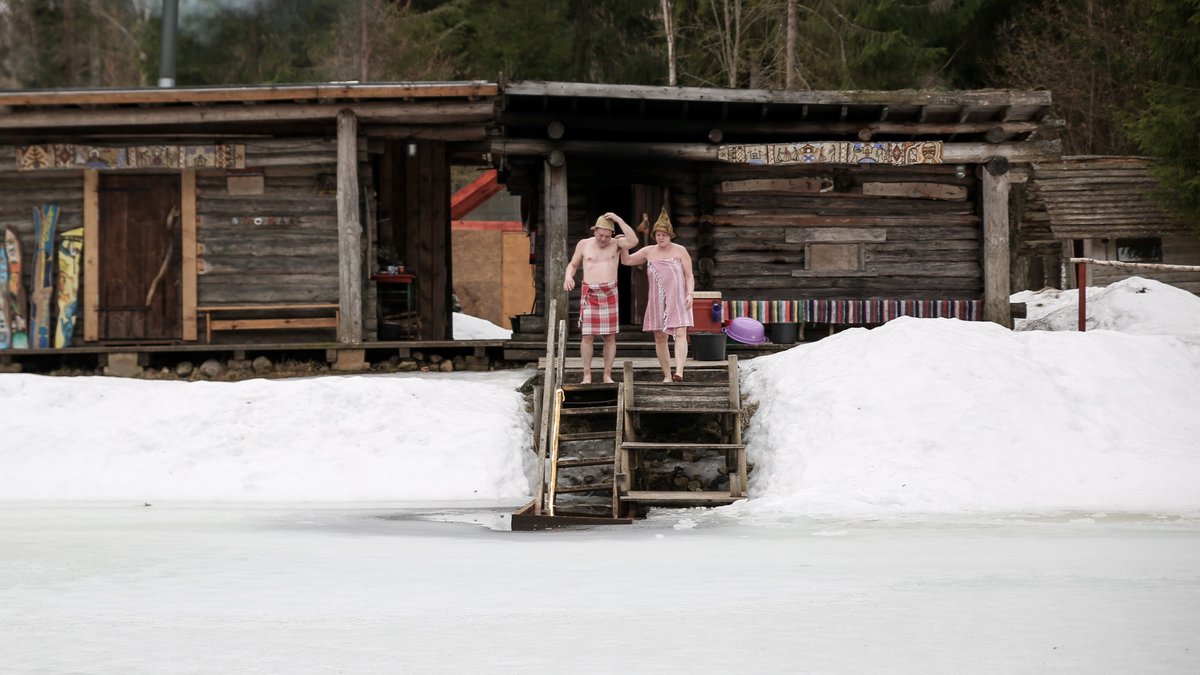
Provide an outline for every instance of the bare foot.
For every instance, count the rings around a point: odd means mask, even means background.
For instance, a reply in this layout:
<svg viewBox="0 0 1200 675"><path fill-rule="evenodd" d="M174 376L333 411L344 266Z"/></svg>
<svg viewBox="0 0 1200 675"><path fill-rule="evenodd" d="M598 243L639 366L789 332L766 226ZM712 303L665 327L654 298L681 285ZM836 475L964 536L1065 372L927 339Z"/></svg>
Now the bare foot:
<svg viewBox="0 0 1200 675"><path fill-rule="evenodd" d="M613 379L609 378L604 378L602 383L609 384L613 384L615 383Z"/></svg>
<svg viewBox="0 0 1200 675"><path fill-rule="evenodd" d="M661 382L666 383L672 383L673 381L671 377L665 377L663 381Z"/></svg>
<svg viewBox="0 0 1200 675"><path fill-rule="evenodd" d="M677 373L672 376L673 381L676 382L682 382L684 378L682 374Z"/></svg>
<svg viewBox="0 0 1200 675"><path fill-rule="evenodd" d="M591 384L591 380L589 376L585 378L581 379L581 384Z"/></svg>

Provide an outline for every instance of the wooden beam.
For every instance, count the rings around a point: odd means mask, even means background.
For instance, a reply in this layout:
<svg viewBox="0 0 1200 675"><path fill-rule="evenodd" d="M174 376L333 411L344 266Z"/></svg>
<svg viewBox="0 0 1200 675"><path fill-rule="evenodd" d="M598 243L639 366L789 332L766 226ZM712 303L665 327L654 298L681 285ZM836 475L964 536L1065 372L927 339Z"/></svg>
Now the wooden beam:
<svg viewBox="0 0 1200 675"><path fill-rule="evenodd" d="M182 87L76 91L45 91L0 93L0 106L39 105L63 105L154 104L234 102L238 103L264 101L352 99L403 99L449 97L480 98L493 96L498 93L497 84L480 81L465 82L372 84L349 84L244 86L190 88Z"/></svg>
<svg viewBox="0 0 1200 675"><path fill-rule="evenodd" d="M475 122L481 123L493 121L494 109L492 102L457 102L320 104L215 105L174 108L135 108L83 110L59 109L32 111L17 111L0 116L0 129L34 129L70 126L102 127L107 126L190 125L210 123L245 122L275 122L333 120L343 110L351 110L362 123L451 125Z"/></svg>
<svg viewBox="0 0 1200 675"><path fill-rule="evenodd" d="M982 106L1050 106L1051 92L1043 90L944 91L926 90L882 91L877 90L791 91L763 90L739 90L716 88L576 83L561 82L524 81L506 84L503 94L507 96L562 97L716 102L723 103L811 104L818 105L880 105L903 106L921 105Z"/></svg>
<svg viewBox="0 0 1200 675"><path fill-rule="evenodd" d="M358 120L354 113L347 109L337 113L337 187L336 198L338 213L339 294L340 316L338 331L338 341L344 343L357 343L362 341L362 256L361 252L362 236L359 213L358 154L357 147L358 131Z"/></svg>
<svg viewBox="0 0 1200 675"><path fill-rule="evenodd" d="M545 265L544 288L547 304L553 303L557 308L557 315L564 320L567 316L567 298L562 286L569 257L568 246L568 235L567 172L565 164L558 167L553 166L548 162L543 162L545 212L544 219Z"/></svg>
<svg viewBox="0 0 1200 675"><path fill-rule="evenodd" d="M181 247L182 259L181 282L182 320L182 339L186 341L194 341L198 339L197 330L197 275L198 271L197 252L196 169L188 168L181 171Z"/></svg>
<svg viewBox="0 0 1200 675"><path fill-rule="evenodd" d="M985 170L982 174L983 230L983 284L984 318L1010 328L1012 324L1010 301L1009 198L1009 182L1006 175L996 176Z"/></svg>
<svg viewBox="0 0 1200 675"><path fill-rule="evenodd" d="M663 159L717 162L718 146L699 143L647 143L592 141L564 141L552 145L547 141L516 139L494 140L490 145L493 154L519 156L548 156L554 149L560 149L564 154L625 159ZM943 145L943 164L970 163L984 163L996 157L1004 157L1014 163L1052 160L1061 157L1061 141L1054 140L1009 144L966 143L958 144L948 143Z"/></svg>
<svg viewBox="0 0 1200 675"><path fill-rule="evenodd" d="M84 259L84 341L89 342L96 342L99 338L99 221L98 171L94 169L86 169L83 173L84 182L83 191Z"/></svg>

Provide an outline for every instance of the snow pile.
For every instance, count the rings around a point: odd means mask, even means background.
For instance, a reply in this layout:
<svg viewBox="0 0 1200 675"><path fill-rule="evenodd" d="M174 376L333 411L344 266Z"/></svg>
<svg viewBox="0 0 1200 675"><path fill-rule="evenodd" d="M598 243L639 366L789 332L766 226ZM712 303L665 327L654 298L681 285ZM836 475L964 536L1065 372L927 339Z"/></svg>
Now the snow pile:
<svg viewBox="0 0 1200 675"><path fill-rule="evenodd" d="M760 404L748 433L750 460L755 463L748 509L755 512L854 515L1102 510L1178 513L1200 511L1200 414L1200 347L1170 336L1137 336L1108 331L1082 333L1012 332L991 323L903 318L873 330L849 330L819 342L748 362L743 367L743 391Z"/></svg>
<svg viewBox="0 0 1200 675"><path fill-rule="evenodd" d="M484 319L461 313L453 313L453 332L455 340L483 340L510 339L513 332Z"/></svg>
<svg viewBox="0 0 1200 675"><path fill-rule="evenodd" d="M1200 296L1149 278L1131 277L1101 288L1089 287L1086 292L1086 330L1104 329L1144 335L1155 334L1200 337ZM1042 291L1026 291L1012 295L1012 301L1026 303L1027 319L1015 321L1016 330L1078 331L1078 289L1061 290L1047 289Z"/></svg>
<svg viewBox="0 0 1200 675"><path fill-rule="evenodd" d="M521 500L529 494L527 466L531 421L517 388L530 375L526 370L496 373L405 376L356 376L290 380L251 380L237 383L146 381L96 377L67 378L12 374L0 376L0 400L4 400L5 440L0 445L0 501L54 501L359 502L394 500Z"/></svg>

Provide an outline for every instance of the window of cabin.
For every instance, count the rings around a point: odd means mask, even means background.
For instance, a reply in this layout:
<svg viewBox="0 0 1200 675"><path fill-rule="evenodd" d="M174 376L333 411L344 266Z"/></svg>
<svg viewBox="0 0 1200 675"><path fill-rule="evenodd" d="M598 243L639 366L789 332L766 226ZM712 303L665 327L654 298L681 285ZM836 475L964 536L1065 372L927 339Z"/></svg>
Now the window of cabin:
<svg viewBox="0 0 1200 675"><path fill-rule="evenodd" d="M862 251L863 247L861 243L810 243L806 252L808 272L834 272L857 271L862 270L863 255Z"/></svg>
<svg viewBox="0 0 1200 675"><path fill-rule="evenodd" d="M1116 239L1117 260L1121 262L1146 262L1153 263L1162 262L1162 243L1160 238L1156 237Z"/></svg>

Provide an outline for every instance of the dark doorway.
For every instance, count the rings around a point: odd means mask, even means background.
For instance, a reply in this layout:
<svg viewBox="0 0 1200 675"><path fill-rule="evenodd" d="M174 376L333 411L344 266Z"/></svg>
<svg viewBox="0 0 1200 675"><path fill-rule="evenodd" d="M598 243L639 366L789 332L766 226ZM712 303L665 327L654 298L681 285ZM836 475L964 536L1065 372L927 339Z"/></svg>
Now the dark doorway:
<svg viewBox="0 0 1200 675"><path fill-rule="evenodd" d="M169 223L169 215L181 202L180 177L175 175L101 174L99 184L99 318L100 340L112 342L147 342L182 339L181 260L181 236L177 218Z"/></svg>

